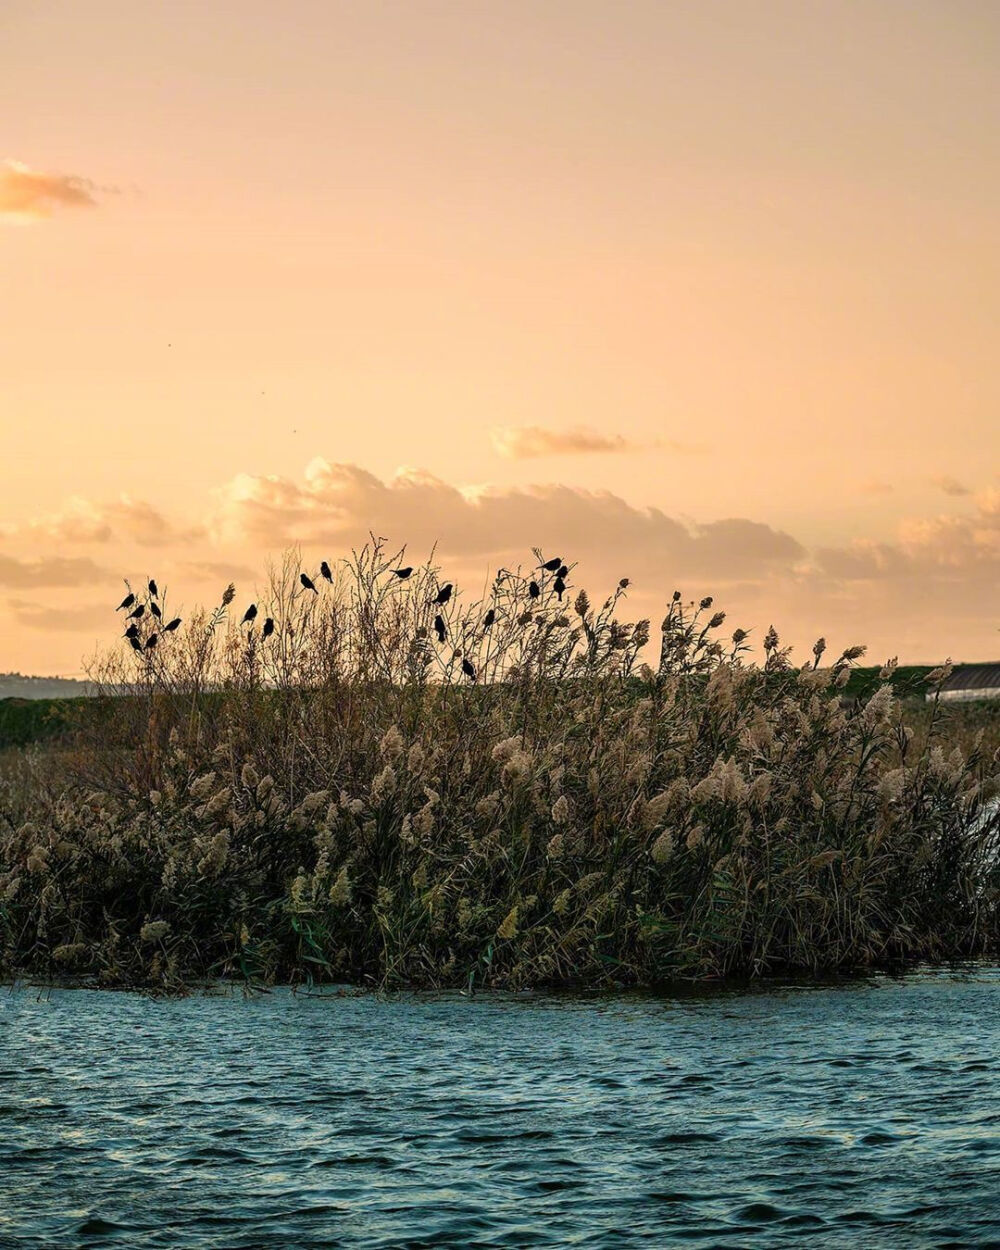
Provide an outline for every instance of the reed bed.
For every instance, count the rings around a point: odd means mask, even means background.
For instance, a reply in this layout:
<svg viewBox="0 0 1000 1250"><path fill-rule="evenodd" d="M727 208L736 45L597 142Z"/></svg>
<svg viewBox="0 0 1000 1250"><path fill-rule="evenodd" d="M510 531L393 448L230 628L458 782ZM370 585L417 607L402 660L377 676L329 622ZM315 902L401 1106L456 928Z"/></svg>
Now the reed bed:
<svg viewBox="0 0 1000 1250"><path fill-rule="evenodd" d="M995 954L1000 933L1000 763L980 731L961 747L949 738L941 705L929 703L915 736L891 691L891 663L866 695L848 705L841 695L864 648L854 646L827 664L823 640L798 670L772 628L764 638L764 663L750 663L746 631L730 631L709 598L687 605L676 592L652 641L649 621L623 622L626 580L598 604L542 568L501 572L479 599L455 592L437 604L444 578L431 561L401 580L402 554L374 541L304 587L294 552L272 571L256 617L247 623L231 586L215 610L198 612L147 648L156 619L96 661L89 678L103 691L60 754L27 749L0 771L0 970L6 976L85 976L101 984L178 988L204 978L466 988L559 985L653 985L683 978L841 973Z"/></svg>

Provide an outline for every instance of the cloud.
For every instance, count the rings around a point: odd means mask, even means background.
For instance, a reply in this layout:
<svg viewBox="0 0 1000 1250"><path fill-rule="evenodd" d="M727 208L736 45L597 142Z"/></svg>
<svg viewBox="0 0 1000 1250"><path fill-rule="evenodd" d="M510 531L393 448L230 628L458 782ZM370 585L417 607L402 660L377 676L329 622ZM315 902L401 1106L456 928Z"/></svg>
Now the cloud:
<svg viewBox="0 0 1000 1250"><path fill-rule="evenodd" d="M181 574L200 582L216 581L225 586L230 582L249 581L259 577L262 571L245 564L223 561L200 560L184 562L180 567Z"/></svg>
<svg viewBox="0 0 1000 1250"><path fill-rule="evenodd" d="M437 547L435 559L457 583L475 594L488 571L531 564L533 546L578 566L570 580L599 598L620 576L630 577L628 615L660 619L666 599L675 587L687 598L710 594L730 614L727 627L777 624L802 654L820 633L831 637L831 646L868 641L875 659L896 653L914 661L944 657L989 660L1000 654L997 586L1000 582L1000 487L985 491L936 516L903 521L895 532L807 550L797 537L760 521L737 515L694 524L657 507L638 507L615 493L559 484L459 487L418 469L405 468L384 479L354 464L316 459L296 478L242 474L218 489L203 527L180 532L151 504L126 498L104 506L76 500L17 531L18 555L0 555L0 585L16 596L9 620L28 635L31 629L61 631L60 645L89 638L97 609L75 607L81 586L93 588L88 601L118 579L89 558L44 557L45 542L111 542L126 534L158 545L153 565L141 551L139 570L191 598L214 594L231 580L248 587L265 578L264 559L288 546L300 546L311 567L321 558L333 560L366 541L370 532L409 547L408 562L418 563ZM108 606L120 597L116 584Z"/></svg>
<svg viewBox="0 0 1000 1250"><path fill-rule="evenodd" d="M197 527L181 530L173 526L161 512L147 502L122 494L117 500L99 503L79 497L69 498L60 512L31 519L22 524L5 526L3 532L10 536L26 535L66 543L107 543L113 539L142 546L157 547L173 544L191 542L203 534Z"/></svg>
<svg viewBox="0 0 1000 1250"><path fill-rule="evenodd" d="M49 216L55 208L95 208L99 204L95 194L100 188L90 181L76 176L36 171L17 161L7 160L0 167L0 214L22 219L35 219Z"/></svg>
<svg viewBox="0 0 1000 1250"><path fill-rule="evenodd" d="M656 448L682 452L698 450L692 445L662 438L649 441L635 441L618 434L608 435L582 427L558 430L537 426L497 427L491 433L491 440L495 450L507 459L529 459L555 455L604 454L618 454Z"/></svg>
<svg viewBox="0 0 1000 1250"><path fill-rule="evenodd" d="M52 632L77 632L83 629L107 627L114 618L107 605L74 606L70 608L55 608L31 601L14 598L7 601L15 622L25 628Z"/></svg>
<svg viewBox="0 0 1000 1250"><path fill-rule="evenodd" d="M76 587L105 582L109 577L108 572L88 558L71 558L57 557L49 559L20 560L14 557L0 554L0 586L23 588L62 587Z"/></svg>
<svg viewBox="0 0 1000 1250"><path fill-rule="evenodd" d="M946 475L939 475L930 479L931 484L935 486L945 494L954 497L961 497L970 495L973 491L953 477Z"/></svg>
<svg viewBox="0 0 1000 1250"><path fill-rule="evenodd" d="M873 654L937 660L949 653L988 660L997 649L997 585L1000 581L1000 491L985 492L970 511L902 523L894 536L808 550L793 535L742 516L689 524L656 508L636 507L613 493L556 485L459 489L425 472L404 469L385 481L355 465L314 460L302 478L240 476L220 491L209 529L219 542L269 549L296 543L316 555L336 556L374 532L410 546L411 556L419 560L437 542L437 557L460 582L479 585L486 568L529 562L533 545L582 565L573 580L599 593L621 575L633 578L630 613L658 617L672 588L696 597L709 592L730 612L732 624L786 623L800 650L823 632L846 643L871 642Z"/></svg>
<svg viewBox="0 0 1000 1250"><path fill-rule="evenodd" d="M289 544L322 545L341 550L364 540L370 531L410 545L418 553L437 545L447 555L482 562L524 557L537 543L569 560L586 556L616 576L636 576L642 569L659 581L682 575L741 577L756 575L775 565L790 566L806 554L796 539L765 524L741 518L724 519L703 525L688 525L654 508L636 508L614 493L559 485L461 490L423 471L402 470L385 482L360 467L317 459L308 466L303 483L275 476L240 475L218 493L218 506L208 528L219 541L272 547Z"/></svg>
<svg viewBox="0 0 1000 1250"><path fill-rule="evenodd" d="M812 594L825 611L842 611L842 620L863 640L879 640L882 654L909 649L910 658L939 660L949 653L957 658L991 660L1000 652L996 629L1000 621L997 587L1000 583L1000 490L980 494L971 513L902 522L893 542L858 541L846 546L818 549L801 584L800 594Z"/></svg>

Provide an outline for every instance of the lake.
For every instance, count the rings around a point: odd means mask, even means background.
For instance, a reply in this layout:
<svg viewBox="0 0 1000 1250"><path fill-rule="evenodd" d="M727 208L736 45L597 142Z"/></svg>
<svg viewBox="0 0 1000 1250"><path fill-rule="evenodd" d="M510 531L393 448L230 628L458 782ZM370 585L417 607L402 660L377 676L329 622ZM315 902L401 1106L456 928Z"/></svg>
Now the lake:
<svg viewBox="0 0 1000 1250"><path fill-rule="evenodd" d="M951 1247L1000 1246L1000 968L980 968L824 987L789 986L685 996L459 995L207 994L174 1000L83 990L0 989L0 1247L410 1247L455 1246Z"/></svg>

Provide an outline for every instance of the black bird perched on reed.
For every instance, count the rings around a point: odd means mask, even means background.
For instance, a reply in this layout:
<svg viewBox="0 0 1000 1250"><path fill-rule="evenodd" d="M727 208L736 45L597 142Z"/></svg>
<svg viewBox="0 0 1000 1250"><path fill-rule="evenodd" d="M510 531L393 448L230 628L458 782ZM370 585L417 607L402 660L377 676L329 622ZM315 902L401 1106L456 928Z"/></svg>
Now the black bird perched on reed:
<svg viewBox="0 0 1000 1250"><path fill-rule="evenodd" d="M321 561L320 569L320 573L324 579L331 583L332 583L332 575L330 567L327 561Z"/></svg>
<svg viewBox="0 0 1000 1250"><path fill-rule="evenodd" d="M145 606L142 604L137 605L129 615L125 619L139 619L145 614Z"/></svg>
<svg viewBox="0 0 1000 1250"><path fill-rule="evenodd" d="M134 623L129 626L125 632L124 637L130 639L135 639L138 635L138 626Z"/></svg>
<svg viewBox="0 0 1000 1250"><path fill-rule="evenodd" d="M535 581L531 581L529 588L529 595L531 599L536 599L540 596L541 592L539 585Z"/></svg>
<svg viewBox="0 0 1000 1250"><path fill-rule="evenodd" d="M179 627L182 622L181 618L174 618L163 627L163 632L173 632Z"/></svg>
<svg viewBox="0 0 1000 1250"><path fill-rule="evenodd" d="M432 601L435 605L443 605L448 602L451 596L453 587L453 583L447 583L440 589L435 597Z"/></svg>
<svg viewBox="0 0 1000 1250"><path fill-rule="evenodd" d="M476 680L476 670L472 663L467 658L463 658L461 663L462 671L469 678L474 681Z"/></svg>
<svg viewBox="0 0 1000 1250"><path fill-rule="evenodd" d="M154 649L158 641L158 637L156 633L151 633L146 641L145 648L148 650Z"/></svg>
<svg viewBox="0 0 1000 1250"><path fill-rule="evenodd" d="M483 619L483 628L488 630L495 621L496 617L495 609L491 608L486 613Z"/></svg>
<svg viewBox="0 0 1000 1250"><path fill-rule="evenodd" d="M539 567L549 572L554 572L560 568L562 562L561 557L555 557L540 564Z"/></svg>
<svg viewBox="0 0 1000 1250"><path fill-rule="evenodd" d="M159 606L155 601L151 601L149 605L152 615L158 619L162 618L162 612Z"/></svg>
<svg viewBox="0 0 1000 1250"><path fill-rule="evenodd" d="M444 643L447 632L444 620L440 614L435 616L433 624L438 637L439 643Z"/></svg>
<svg viewBox="0 0 1000 1250"><path fill-rule="evenodd" d="M256 618L258 611L256 604L252 603L245 612L241 621L241 625L251 622Z"/></svg>
<svg viewBox="0 0 1000 1250"><path fill-rule="evenodd" d="M393 574L400 580L405 580L410 577L413 571L413 566L406 566L392 570Z"/></svg>
<svg viewBox="0 0 1000 1250"><path fill-rule="evenodd" d="M559 601L562 601L563 594L567 588L562 577L557 576L554 582L554 589L556 590Z"/></svg>
<svg viewBox="0 0 1000 1250"><path fill-rule="evenodd" d="M265 620L263 627L262 634L264 638L270 637L274 633L275 625L273 619L269 617Z"/></svg>
<svg viewBox="0 0 1000 1250"><path fill-rule="evenodd" d="M148 591L150 595L155 598L158 597L158 588L155 579L150 579L148 583Z"/></svg>
<svg viewBox="0 0 1000 1250"><path fill-rule="evenodd" d="M142 645L136 636L129 637L130 644L135 651L142 651Z"/></svg>
<svg viewBox="0 0 1000 1250"><path fill-rule="evenodd" d="M304 589L313 591L316 594L318 594L316 587L312 580L304 573L300 573L300 581Z"/></svg>
<svg viewBox="0 0 1000 1250"><path fill-rule="evenodd" d="M116 611L130 608L135 602L135 597L134 593L129 593L116 608Z"/></svg>
<svg viewBox="0 0 1000 1250"><path fill-rule="evenodd" d="M569 575L569 568L563 563L558 569L556 573L557 578L564 579Z"/></svg>

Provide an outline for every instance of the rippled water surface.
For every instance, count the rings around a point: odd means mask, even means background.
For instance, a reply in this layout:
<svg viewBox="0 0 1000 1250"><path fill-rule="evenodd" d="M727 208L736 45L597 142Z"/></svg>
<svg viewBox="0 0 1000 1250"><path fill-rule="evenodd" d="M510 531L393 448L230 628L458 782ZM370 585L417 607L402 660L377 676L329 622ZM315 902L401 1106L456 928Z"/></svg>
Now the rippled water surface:
<svg viewBox="0 0 1000 1250"><path fill-rule="evenodd" d="M645 997L312 997L286 992L248 999L237 994L166 1001L87 991L0 990L0 1246L256 1247L585 1246L1000 1246L1000 968L963 974L931 973L840 988L792 988L676 999Z"/></svg>

